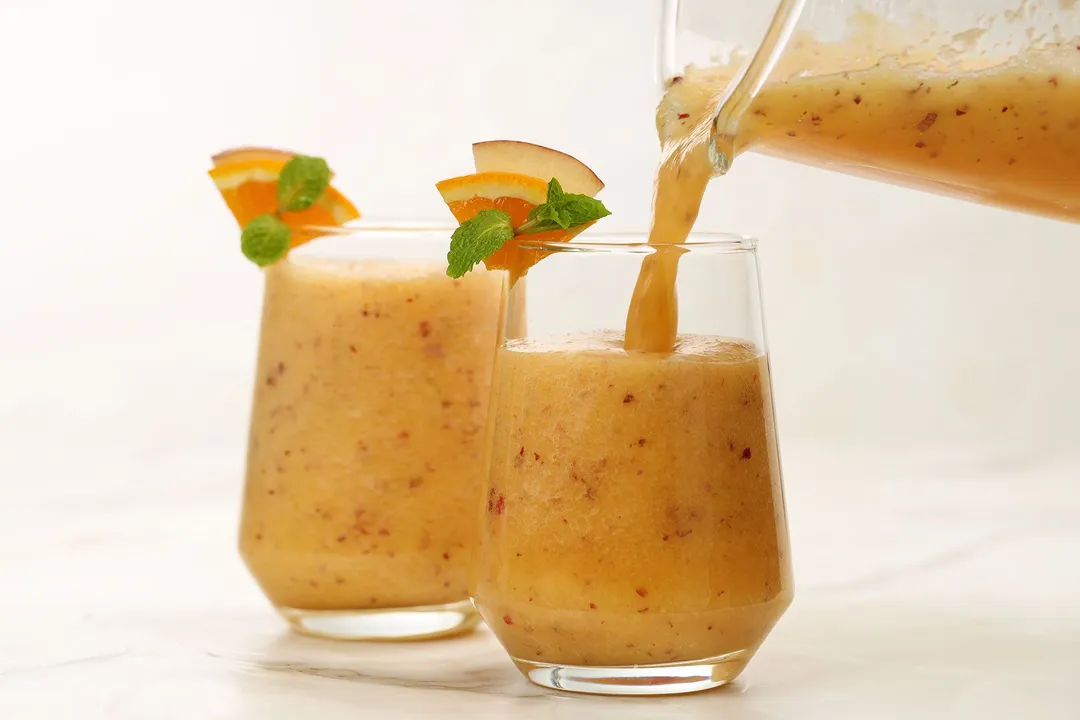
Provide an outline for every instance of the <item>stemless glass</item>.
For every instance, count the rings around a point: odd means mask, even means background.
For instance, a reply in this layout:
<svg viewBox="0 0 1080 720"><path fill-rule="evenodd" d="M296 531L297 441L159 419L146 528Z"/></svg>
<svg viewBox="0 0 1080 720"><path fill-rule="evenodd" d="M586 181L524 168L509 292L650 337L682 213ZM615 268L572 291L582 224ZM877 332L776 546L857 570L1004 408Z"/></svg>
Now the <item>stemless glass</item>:
<svg viewBox="0 0 1080 720"><path fill-rule="evenodd" d="M643 257L665 247L645 244L645 236L589 234L577 242L527 244L528 251L551 253L528 273L529 328L525 337L505 341L498 351L493 385L479 553L471 588L475 605L520 670L536 684L563 690L608 694L666 694L701 690L724 684L739 674L792 600L789 546L753 239L697 232L683 245L677 284L684 311L674 353L628 353L622 349L622 328Z"/></svg>
<svg viewBox="0 0 1080 720"><path fill-rule="evenodd" d="M249 569L275 608L301 632L341 639L412 639L453 634L479 622L467 596L469 569L479 532L473 511L481 496L481 473L492 366L506 311L513 332L519 332L523 309L516 301L507 302L507 274L480 270L456 281L445 276L447 244L453 228L360 225L324 231L330 235L293 251L287 259L267 268L239 547Z"/></svg>

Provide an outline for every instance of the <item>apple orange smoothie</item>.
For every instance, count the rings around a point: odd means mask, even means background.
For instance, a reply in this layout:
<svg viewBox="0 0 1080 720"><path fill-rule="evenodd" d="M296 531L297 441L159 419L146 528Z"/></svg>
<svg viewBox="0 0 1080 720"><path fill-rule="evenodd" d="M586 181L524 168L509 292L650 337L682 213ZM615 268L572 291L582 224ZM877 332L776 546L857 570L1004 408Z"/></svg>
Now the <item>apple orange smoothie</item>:
<svg viewBox="0 0 1080 720"><path fill-rule="evenodd" d="M1073 46L968 73L917 71L884 61L868 68L767 83L752 102L735 139L736 155L750 150L991 204L1077 222L1080 216L1080 50ZM680 81L671 85L657 116L660 133L679 136L712 101L715 88L724 86L730 70L689 68Z"/></svg>
<svg viewBox="0 0 1080 720"><path fill-rule="evenodd" d="M832 46L808 42L789 50L776 74L791 79L769 80L749 102L731 143L733 156L752 151L1024 212L1080 223L1080 45L1072 41L1023 55L1011 61L968 70L934 71L929 63L913 66L886 59L867 65L860 60L871 52L844 45ZM651 244L681 244L694 225L706 187L715 170L710 152L714 116L734 71L731 67L690 68L669 82L655 119L664 154L657 174ZM678 327L678 310L673 288L680 254L668 248L646 259L626 324L627 348L662 352L670 347ZM814 67L820 72L805 77L800 70ZM821 70L836 65L835 73Z"/></svg>
<svg viewBox="0 0 1080 720"><path fill-rule="evenodd" d="M296 253L266 270L266 285L240 536L241 555L269 600L292 620L314 611L362 611L467 604L468 569L479 535L473 510L481 493L481 469L490 382L507 285L505 272L478 272L457 280L445 276L446 264L419 260L361 260Z"/></svg>
<svg viewBox="0 0 1080 720"><path fill-rule="evenodd" d="M625 352L621 332L598 332L543 339L510 341L499 352L493 394L491 456L482 525L483 539L473 593L482 615L516 662L582 666L629 666L722 659L727 677L737 675L783 612L792 598L790 561L766 358L752 344L705 335L680 336L671 354Z"/></svg>

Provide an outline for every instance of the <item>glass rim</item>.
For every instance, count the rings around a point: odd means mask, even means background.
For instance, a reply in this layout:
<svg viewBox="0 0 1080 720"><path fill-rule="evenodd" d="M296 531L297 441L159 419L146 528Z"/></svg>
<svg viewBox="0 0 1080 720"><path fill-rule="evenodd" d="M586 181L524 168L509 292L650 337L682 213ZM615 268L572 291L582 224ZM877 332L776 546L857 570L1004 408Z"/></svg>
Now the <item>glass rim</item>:
<svg viewBox="0 0 1080 720"><path fill-rule="evenodd" d="M690 252L726 253L749 252L755 251L759 240L753 237L734 233L706 231L692 231L684 243L648 243L648 233L641 231L597 231L587 230L574 239L566 241L542 240L530 240L525 236L520 236L522 249L552 252L650 254L661 248L677 247ZM410 234L428 236L435 234L445 234L449 250L449 237L458 226L438 221L388 220L372 220L355 222L340 226L305 226L305 230L317 233L319 237L347 237L368 234Z"/></svg>
<svg viewBox="0 0 1080 720"><path fill-rule="evenodd" d="M683 243L648 243L648 232L636 231L608 231L594 232L586 231L574 239L566 241L527 240L527 236L521 237L522 249L553 252L640 254L647 255L665 248L681 248L684 252L701 253L734 253L755 251L758 241L754 237L731 233L704 231L693 231Z"/></svg>
<svg viewBox="0 0 1080 720"><path fill-rule="evenodd" d="M400 233L446 233L448 237L458 226L447 222L420 220L360 220L337 226L325 225L305 225L296 229L316 234L318 237L349 236L371 233L395 234Z"/></svg>

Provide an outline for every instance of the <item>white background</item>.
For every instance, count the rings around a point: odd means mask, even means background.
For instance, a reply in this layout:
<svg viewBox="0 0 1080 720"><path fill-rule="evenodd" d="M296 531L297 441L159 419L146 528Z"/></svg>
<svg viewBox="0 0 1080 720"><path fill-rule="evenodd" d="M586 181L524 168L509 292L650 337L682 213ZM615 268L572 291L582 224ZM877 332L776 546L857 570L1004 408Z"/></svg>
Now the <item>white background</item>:
<svg viewBox="0 0 1080 720"><path fill-rule="evenodd" d="M260 275L237 251L237 230L206 174L212 152L242 143L282 146L329 157L344 189L368 216L449 219L431 183L470 170L469 142L498 137L520 138L563 149L585 160L605 179L610 229L642 230L646 225L656 144L652 121L657 0L454 1L232 0L59 2L6 0L0 5L0 59L4 80L0 131L5 147L0 189L0 482L27 484L77 477L90 489L97 474L124 473L127 459L182 466L203 451L242 455L260 302ZM1033 463L1075 447L1078 436L1080 341L1080 233L1072 226L942 199L747 155L710 190L699 228L760 236L779 418L784 442L955 448L962 463Z"/></svg>
<svg viewBox="0 0 1080 720"><path fill-rule="evenodd" d="M746 155L710 189L700 226L759 235L797 581L796 602L732 691L648 703L545 696L525 683L487 633L457 642L390 645L320 643L285 631L234 551L261 291L261 275L239 254L237 229L206 174L211 153L239 144L273 144L329 157L345 190L369 217L449 219L432 183L470 170L469 142L503 136L536 141L580 156L605 179L610 229L645 228L656 144L652 122L656 0L185 0L0 0L0 492L0 717L50 720L505 717L792 718L1076 718L1075 681L1080 664L1079 459L1080 344L1079 227L997 211Z"/></svg>

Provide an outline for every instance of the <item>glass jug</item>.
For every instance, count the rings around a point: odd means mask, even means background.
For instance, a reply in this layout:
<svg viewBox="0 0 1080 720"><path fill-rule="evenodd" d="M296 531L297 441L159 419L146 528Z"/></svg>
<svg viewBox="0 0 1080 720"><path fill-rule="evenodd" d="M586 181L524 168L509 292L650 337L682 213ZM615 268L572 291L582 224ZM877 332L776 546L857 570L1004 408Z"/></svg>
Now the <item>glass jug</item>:
<svg viewBox="0 0 1080 720"><path fill-rule="evenodd" d="M779 3L747 3L734 0L664 0L659 65L665 92L657 112L657 129L664 145L696 135L708 145L713 174L725 173L737 155L751 150L785 159L1026 212L1080 222L1080 2L1074 0L783 0Z"/></svg>

